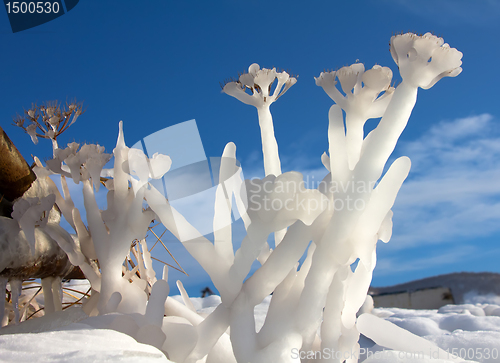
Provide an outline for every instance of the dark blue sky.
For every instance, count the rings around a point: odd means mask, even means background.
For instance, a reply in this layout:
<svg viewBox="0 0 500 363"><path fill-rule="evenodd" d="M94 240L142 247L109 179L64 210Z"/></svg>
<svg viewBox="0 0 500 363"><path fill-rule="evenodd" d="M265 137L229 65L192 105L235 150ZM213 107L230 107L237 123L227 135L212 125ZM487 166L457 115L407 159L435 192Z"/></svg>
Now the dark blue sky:
<svg viewBox="0 0 500 363"><path fill-rule="evenodd" d="M463 73L454 79L444 79L430 90L420 91L417 105L395 153L408 155L413 161L413 169L395 207L393 239L379 249L379 265L374 274L374 285L386 285L441 273L466 270L499 272L500 192L500 148L498 87L499 75L495 69L499 59L500 5L493 1L446 0L409 2L401 0L359 1L158 1L108 1L86 0L65 15L36 28L12 34L5 11L0 11L0 88L0 124L30 163L32 154L47 159L51 154L50 142L43 140L35 147L21 129L11 125L12 117L30 107L32 102L82 100L88 111L58 139L61 146L70 141L100 143L111 153L116 141L119 120L124 120L126 144L131 145L160 129L195 118L207 156L219 156L228 141L236 142L238 156L247 175L261 171L260 133L255 109L221 93L219 83L247 69L252 63L289 70L298 77L298 82L271 108L284 171L295 170L318 176L323 172L320 157L327 148L327 114L332 102L314 80L323 69L335 69L360 61L369 69L375 64L392 67L396 81L399 77L387 43L393 33L410 31L421 33L432 31L463 53ZM200 274L198 279L184 280L184 285L195 294L199 286L207 284Z"/></svg>

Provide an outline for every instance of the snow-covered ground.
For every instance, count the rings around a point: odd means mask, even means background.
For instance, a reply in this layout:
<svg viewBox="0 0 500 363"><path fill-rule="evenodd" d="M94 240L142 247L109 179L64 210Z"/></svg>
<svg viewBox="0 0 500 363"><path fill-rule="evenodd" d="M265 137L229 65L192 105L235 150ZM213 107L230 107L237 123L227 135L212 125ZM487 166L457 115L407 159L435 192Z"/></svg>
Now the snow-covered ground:
<svg viewBox="0 0 500 363"><path fill-rule="evenodd" d="M372 313L436 344L440 348L467 360L482 362L500 362L500 309L498 304L479 304L446 305L438 310L416 310L392 308L382 308L374 309ZM362 347L368 352L373 354L385 348L377 345L363 337L360 342Z"/></svg>
<svg viewBox="0 0 500 363"><path fill-rule="evenodd" d="M79 308L73 307L62 312L44 317L29 320L17 326L11 326L0 329L0 362L7 362L169 362L162 352L151 346L139 343L127 335L111 330L98 328L106 325L106 316L88 318ZM472 292L465 296L469 303L458 305L448 305L438 310L415 310L392 308L375 308L372 314L391 322L435 344L444 350L454 354L468 360L480 362L500 362L500 313L499 296L495 295L480 296ZM362 354L359 361L374 362L445 362L442 360L433 360L422 355L390 351L362 336L360 341ZM219 296L210 296L205 298L191 298L194 307L200 314L209 314L220 302ZM254 310L258 329L262 326L270 301L269 296ZM170 297L182 302L180 295Z"/></svg>

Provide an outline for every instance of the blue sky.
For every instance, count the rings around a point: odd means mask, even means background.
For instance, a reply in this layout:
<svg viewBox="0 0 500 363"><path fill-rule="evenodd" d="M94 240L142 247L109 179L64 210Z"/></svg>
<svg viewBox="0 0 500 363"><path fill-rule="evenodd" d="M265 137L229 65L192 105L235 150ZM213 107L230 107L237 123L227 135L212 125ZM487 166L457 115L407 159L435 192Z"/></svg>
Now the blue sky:
<svg viewBox="0 0 500 363"><path fill-rule="evenodd" d="M220 156L226 143L233 140L246 175L262 173L260 134L255 109L221 93L219 83L244 71L255 61L265 67L279 67L298 75L298 82L271 108L284 171L295 170L321 178L325 173L319 157L327 148L328 109L333 102L313 80L323 69L336 69L360 60L368 69L377 64L390 67L398 80L397 69L389 53L388 42L393 33L411 31L422 33L432 31L463 53L463 73L456 78L442 80L430 90L419 92L418 102L394 155L408 155L412 160L412 170L396 201L393 238L387 245L379 243L378 258L373 284L377 286L394 284L437 274L462 271L500 271L500 197L499 73L494 70L500 55L497 39L500 34L500 3L493 1L440 0L411 2L400 0L360 1L175 1L106 1L89 0L81 2L67 14L39 27L13 34L5 11L0 11L0 39L2 50L0 62L0 124L30 163L32 154L46 159L51 156L50 142L43 140L35 147L21 129L11 125L12 118L35 102L76 99L84 102L87 112L58 139L61 146L70 141L100 143L111 153L116 141L119 121L123 119L126 143L130 146L158 130L196 118L206 156ZM174 241L167 242L191 277L182 279L189 292L196 295L199 288L208 284L207 278Z"/></svg>

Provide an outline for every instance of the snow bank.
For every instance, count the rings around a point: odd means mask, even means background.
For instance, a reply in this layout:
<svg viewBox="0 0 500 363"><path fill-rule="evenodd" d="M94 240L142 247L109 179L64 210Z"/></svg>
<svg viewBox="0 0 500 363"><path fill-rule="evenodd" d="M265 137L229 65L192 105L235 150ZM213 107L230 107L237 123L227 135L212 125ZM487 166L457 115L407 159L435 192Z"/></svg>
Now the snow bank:
<svg viewBox="0 0 500 363"><path fill-rule="evenodd" d="M491 314L500 306L492 304L464 304L460 305L448 305L436 310L416 310L392 308L377 308L372 311L373 314L435 344L438 347L465 360L470 360L480 362L500 362L500 317ZM399 355L392 353L385 355L385 348L367 339L362 339L359 344L369 353L384 352L384 356L380 353L379 358L384 358L384 362L413 362L416 357L406 357L406 360L401 360ZM365 362L374 362L373 357Z"/></svg>
<svg viewBox="0 0 500 363"><path fill-rule="evenodd" d="M35 362L64 362L81 363L96 362L118 362L122 363L157 362L166 363L170 362L161 351L149 345L139 343L129 336L112 330L76 329L37 333L13 334L0 335L0 362L30 363Z"/></svg>

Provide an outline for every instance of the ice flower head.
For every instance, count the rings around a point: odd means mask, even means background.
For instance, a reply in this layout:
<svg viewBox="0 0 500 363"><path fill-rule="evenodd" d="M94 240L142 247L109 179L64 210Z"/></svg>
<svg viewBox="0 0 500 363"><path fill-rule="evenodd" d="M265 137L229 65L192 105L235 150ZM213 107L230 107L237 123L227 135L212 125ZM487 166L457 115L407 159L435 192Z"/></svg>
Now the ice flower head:
<svg viewBox="0 0 500 363"><path fill-rule="evenodd" d="M356 114L366 119L380 117L384 112L393 94L394 88L390 86L392 78L392 71L387 67L383 67L376 65L371 69L365 71L365 66L361 63L356 63L352 65L344 67L336 71L328 72L322 72L319 77L315 78L317 85L323 88L326 93L345 111L351 113ZM341 88L345 95L345 97L337 87L339 81Z"/></svg>
<svg viewBox="0 0 500 363"><path fill-rule="evenodd" d="M111 154L104 153L104 147L97 144L85 144L78 150L80 145L74 142L69 144L65 149L56 149L54 159L47 160L47 168L52 172L57 173L61 173L66 176L71 177L76 184L90 178L96 190L99 190L100 182L100 174L102 169L112 156Z"/></svg>
<svg viewBox="0 0 500 363"><path fill-rule="evenodd" d="M332 72L322 72L318 78L315 78L317 85L322 87L329 96L346 114L346 138L348 165L352 171L359 160L363 143L364 135L364 124L368 119L381 117L385 112L391 100L395 89L391 87L392 71L387 67L383 67L376 65L366 71L363 63L356 63ZM338 82L343 92L343 94L338 87Z"/></svg>
<svg viewBox="0 0 500 363"><path fill-rule="evenodd" d="M249 66L248 72L240 75L238 80L226 83L223 88L223 92L240 100L241 102L258 107L269 105L275 101L287 91L297 81L295 77L291 77L287 72L277 72L275 68L270 69L264 68L260 69L259 65L255 63ZM272 85L277 79L277 84L271 95ZM252 94L247 93L246 90L250 90Z"/></svg>
<svg viewBox="0 0 500 363"><path fill-rule="evenodd" d="M170 157L162 154L156 153L150 158L147 157L142 150L131 148L128 152L128 168L127 172L130 173L131 178L130 179L135 195L143 186L147 185L150 179L161 179L166 172L170 169L172 162Z"/></svg>
<svg viewBox="0 0 500 363"><path fill-rule="evenodd" d="M265 68L261 69L259 65L255 63L249 66L248 72L240 75L238 81L231 81L225 84L222 91L246 104L255 106L257 109L261 134L265 175L271 174L276 176L281 174L281 164L278 151L278 147L274 132L274 128L270 109L270 105L285 93L292 85L296 83L296 78L291 76L286 72L277 72L275 68L269 69ZM276 83L275 87L272 86Z"/></svg>
<svg viewBox="0 0 500 363"><path fill-rule="evenodd" d="M390 50L393 58L399 68L403 81L415 87L420 87L424 89L429 89L438 81L444 77L454 77L461 73L462 53L456 49L449 46L443 39L428 33L421 36L411 33L406 33L393 36L390 41Z"/></svg>

